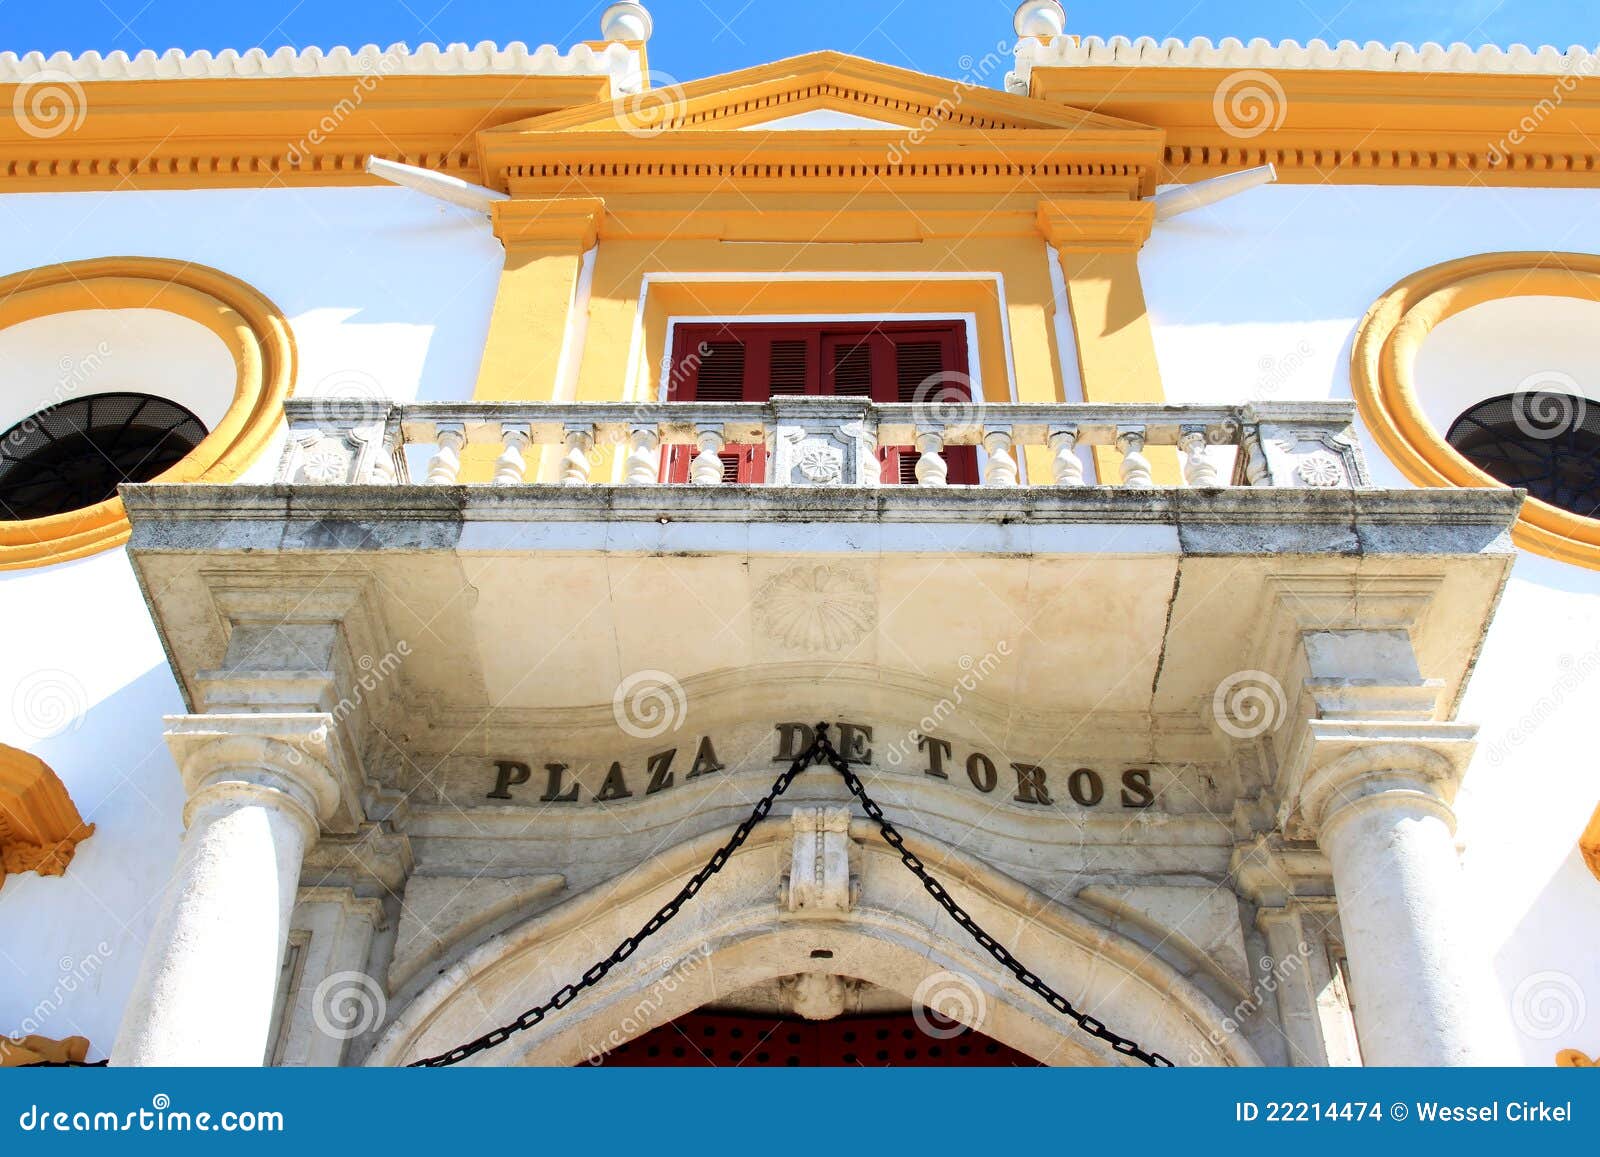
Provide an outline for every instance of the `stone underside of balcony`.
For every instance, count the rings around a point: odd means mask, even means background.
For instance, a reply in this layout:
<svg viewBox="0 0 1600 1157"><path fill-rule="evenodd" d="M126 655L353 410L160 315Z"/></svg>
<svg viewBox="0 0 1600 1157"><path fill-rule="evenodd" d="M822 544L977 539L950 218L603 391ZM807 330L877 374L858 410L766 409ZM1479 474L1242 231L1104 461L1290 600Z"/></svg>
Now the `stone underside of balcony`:
<svg viewBox="0 0 1600 1157"><path fill-rule="evenodd" d="M380 658L405 641L408 656L391 692L406 713L436 721L441 737L481 723L614 729L611 705L620 682L637 670L666 670L693 693L703 717L744 712L754 688L798 719L852 707L916 719L1004 641L1007 659L964 709L991 713L1002 730L1042 732L1089 716L1142 743L1182 731L1208 749L1201 708L1229 673L1266 666L1289 686L1302 677L1281 665L1280 644L1308 623L1393 622L1410 630L1425 679L1438 680L1440 713L1453 711L1514 558L1508 535L1521 496L1505 490L1080 489L522 486L136 486L123 489L134 530L129 552L191 709L207 710L206 674L222 666L238 623L341 619L351 660Z"/></svg>

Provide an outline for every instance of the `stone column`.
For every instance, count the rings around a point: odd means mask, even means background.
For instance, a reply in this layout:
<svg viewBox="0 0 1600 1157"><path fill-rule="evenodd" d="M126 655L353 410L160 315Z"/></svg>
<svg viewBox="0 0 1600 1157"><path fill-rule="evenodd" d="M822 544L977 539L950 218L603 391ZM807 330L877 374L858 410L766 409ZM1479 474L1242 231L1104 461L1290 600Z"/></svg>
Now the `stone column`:
<svg viewBox="0 0 1600 1157"><path fill-rule="evenodd" d="M340 802L339 780L329 748L330 717L327 713L169 716L167 736L190 794L184 813L186 831L111 1056L112 1065L259 1066L263 1061L304 855Z"/></svg>
<svg viewBox="0 0 1600 1157"><path fill-rule="evenodd" d="M1308 727L1308 765L1301 780L1298 809L1330 861L1351 976L1354 1009L1362 1057L1368 1065L1413 1066L1509 1064L1513 1056L1504 1010L1483 949L1475 940L1461 887L1450 798L1472 752L1475 727L1449 723L1352 723L1315 721Z"/></svg>

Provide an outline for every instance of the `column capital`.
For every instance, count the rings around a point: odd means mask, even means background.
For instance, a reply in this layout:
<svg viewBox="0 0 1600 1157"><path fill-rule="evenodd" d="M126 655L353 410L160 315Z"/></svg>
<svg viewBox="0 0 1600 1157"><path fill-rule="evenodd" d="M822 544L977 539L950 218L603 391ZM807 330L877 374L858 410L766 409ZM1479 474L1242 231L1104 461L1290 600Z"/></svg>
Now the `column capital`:
<svg viewBox="0 0 1600 1157"><path fill-rule="evenodd" d="M1475 749L1477 728L1470 724L1397 721L1306 720L1292 740L1282 772L1283 796L1279 818L1286 831L1302 831L1321 842L1330 824L1360 808L1401 802L1435 811L1453 827L1452 805L1456 790Z"/></svg>
<svg viewBox="0 0 1600 1157"><path fill-rule="evenodd" d="M1137 252L1150 237L1154 222L1154 206L1150 200L1084 197L1071 199L1040 200L1036 216L1037 225L1047 242L1062 253Z"/></svg>
<svg viewBox="0 0 1600 1157"><path fill-rule="evenodd" d="M581 253L595 245L605 212L604 200L593 197L578 197L547 199L515 197L492 204L491 215L493 231L508 250L533 248L559 252Z"/></svg>
<svg viewBox="0 0 1600 1157"><path fill-rule="evenodd" d="M165 716L167 742L176 760L189 795L184 814L186 827L198 807L229 798L270 802L296 818L306 830L308 842L314 842L324 827L344 828L343 820L357 809L349 764L338 741L334 717L327 713L207 715Z"/></svg>

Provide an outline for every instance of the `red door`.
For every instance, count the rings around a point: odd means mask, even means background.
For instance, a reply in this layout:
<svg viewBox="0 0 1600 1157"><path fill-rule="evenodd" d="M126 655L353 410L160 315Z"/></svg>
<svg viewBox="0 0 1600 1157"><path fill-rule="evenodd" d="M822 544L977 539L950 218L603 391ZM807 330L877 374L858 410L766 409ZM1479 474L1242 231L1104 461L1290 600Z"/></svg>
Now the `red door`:
<svg viewBox="0 0 1600 1157"><path fill-rule="evenodd" d="M820 1022L797 1019L694 1011L650 1031L603 1055L595 1064L631 1067L997 1067L1039 1067L1036 1059L984 1035L931 1013L852 1017Z"/></svg>
<svg viewBox="0 0 1600 1157"><path fill-rule="evenodd" d="M744 324L689 324L676 326L667 396L670 401L763 401L783 395L863 396L879 402L957 405L970 398L963 326L958 322L892 323L836 325L812 323ZM766 461L763 447L729 446L723 454L724 482L764 482ZM882 483L914 485L914 447L879 447ZM955 447L944 452L951 484L970 484L978 481L974 447ZM676 446L664 455L662 481L687 482L692 448Z"/></svg>

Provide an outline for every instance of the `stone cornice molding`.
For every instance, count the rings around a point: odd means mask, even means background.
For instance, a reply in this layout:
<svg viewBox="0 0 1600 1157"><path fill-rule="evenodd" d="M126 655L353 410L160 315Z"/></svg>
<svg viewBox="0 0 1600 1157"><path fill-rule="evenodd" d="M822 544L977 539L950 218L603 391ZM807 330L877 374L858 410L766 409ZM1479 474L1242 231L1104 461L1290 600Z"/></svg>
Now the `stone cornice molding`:
<svg viewBox="0 0 1600 1157"><path fill-rule="evenodd" d="M84 822L61 780L40 758L21 750L0 743L0 883L10 873L34 871L42 875L62 875L73 858L77 844L92 835L95 825Z"/></svg>
<svg viewBox="0 0 1600 1157"><path fill-rule="evenodd" d="M1237 892L1259 908L1282 908L1293 902L1329 899L1333 893L1330 866L1324 853L1314 843L1289 841L1274 833L1237 843L1231 856L1229 869Z"/></svg>
<svg viewBox="0 0 1600 1157"><path fill-rule="evenodd" d="M334 716L324 713L167 716L165 720L167 740L190 796L185 806L185 825L198 809L222 799L252 797L268 801L296 815L308 829L308 841L359 803L347 799L349 777L339 743L329 740L335 726Z"/></svg>

